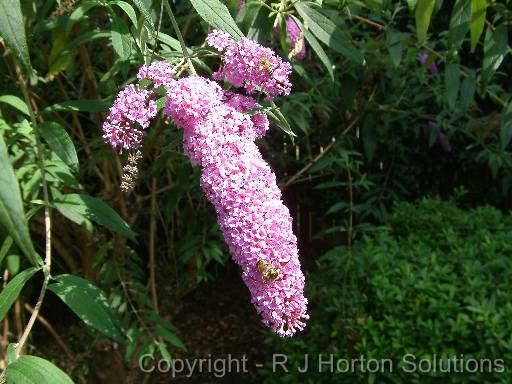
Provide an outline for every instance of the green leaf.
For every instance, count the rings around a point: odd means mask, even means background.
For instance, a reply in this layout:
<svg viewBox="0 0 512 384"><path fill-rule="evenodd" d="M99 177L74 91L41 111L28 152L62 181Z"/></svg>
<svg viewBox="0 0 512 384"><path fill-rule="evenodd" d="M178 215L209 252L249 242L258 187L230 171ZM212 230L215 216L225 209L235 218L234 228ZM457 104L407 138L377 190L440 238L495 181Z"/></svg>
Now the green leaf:
<svg viewBox="0 0 512 384"><path fill-rule="evenodd" d="M18 255L8 255L6 259L6 265L10 276L15 276L18 274L20 267L20 256Z"/></svg>
<svg viewBox="0 0 512 384"><path fill-rule="evenodd" d="M417 4L418 0L407 0L407 2L409 9L411 12L414 11L415 8Z"/></svg>
<svg viewBox="0 0 512 384"><path fill-rule="evenodd" d="M144 1L140 0L133 0L133 2L143 17L145 22L145 25L151 33L155 31L154 24L151 15L150 11L147 7Z"/></svg>
<svg viewBox="0 0 512 384"><path fill-rule="evenodd" d="M28 229L27 225L24 219L24 211L22 201L18 184L8 155L7 150L3 137L0 134L0 223L8 230L9 234L15 241L18 246L34 265L41 265L42 261L34 249Z"/></svg>
<svg viewBox="0 0 512 384"><path fill-rule="evenodd" d="M500 137L501 147L503 151L509 144L512 137L512 100L510 100L503 110L501 120Z"/></svg>
<svg viewBox="0 0 512 384"><path fill-rule="evenodd" d="M69 16L66 21L65 34L68 35L71 31L74 23L80 20L84 17L87 12L95 7L103 5L101 1L95 0L91 0L89 1L85 1L78 6Z"/></svg>
<svg viewBox="0 0 512 384"><path fill-rule="evenodd" d="M8 365L6 369L6 376L10 382L17 384L73 384L73 382L67 374L59 368L49 361L36 356L24 355L19 357L16 361Z"/></svg>
<svg viewBox="0 0 512 384"><path fill-rule="evenodd" d="M81 34L75 39L65 45L58 53L54 55L57 59L64 55L71 53L79 46L88 42L91 42L97 39L107 38L111 38L111 31L93 30L94 31L89 31ZM53 62L49 64L53 66Z"/></svg>
<svg viewBox="0 0 512 384"><path fill-rule="evenodd" d="M446 65L445 77L446 95L446 99L448 104L451 109L455 108L459 91L460 83L460 69L458 64L452 64L454 63Z"/></svg>
<svg viewBox="0 0 512 384"><path fill-rule="evenodd" d="M168 342L173 345L181 349L186 350L186 347L182 341L173 333L162 327L157 327L159 328L154 329L155 334L162 337Z"/></svg>
<svg viewBox="0 0 512 384"><path fill-rule="evenodd" d="M218 0L191 0L192 5L204 21L205 21L210 25L231 35L235 40L239 40L243 35L243 34L233 19L226 6Z"/></svg>
<svg viewBox="0 0 512 384"><path fill-rule="evenodd" d="M23 100L16 96L12 95L2 95L4 96L0 96L0 102L8 104L13 107L17 109L26 115L29 116L29 112L28 108L26 104Z"/></svg>
<svg viewBox="0 0 512 384"><path fill-rule="evenodd" d="M119 0L111 2L111 4L116 5L122 9L128 16L130 20L135 27L137 27L137 18L136 13L134 9L130 4L126 2L121 0Z"/></svg>
<svg viewBox="0 0 512 384"><path fill-rule="evenodd" d="M0 248L0 264L8 253L13 243L13 240L11 236L7 235Z"/></svg>
<svg viewBox="0 0 512 384"><path fill-rule="evenodd" d="M473 102L474 100L474 96L476 88L476 79L474 71L470 71L467 78L464 79L461 86L460 95L460 105L463 111L466 111Z"/></svg>
<svg viewBox="0 0 512 384"><path fill-rule="evenodd" d="M508 35L507 26L503 23L496 28L494 32L489 28L487 30L484 43L484 56L481 76L484 86L487 84L501 64L508 51Z"/></svg>
<svg viewBox="0 0 512 384"><path fill-rule="evenodd" d="M6 286L0 293L0 322L4 318L8 311L19 295L22 289L25 284L35 273L41 269L40 267L33 267L23 271L15 276Z"/></svg>
<svg viewBox="0 0 512 384"><path fill-rule="evenodd" d="M309 7L303 3L299 2L295 4L295 8L303 20L306 27L321 41L332 49L340 53L349 59L357 63L362 64L364 63L364 55L354 46L350 40L342 30L338 28L335 23L321 13Z"/></svg>
<svg viewBox="0 0 512 384"><path fill-rule="evenodd" d="M332 80L334 80L332 64L330 60L318 41L304 26L300 20L292 15L292 17L304 35L305 39L324 65L326 68Z"/></svg>
<svg viewBox="0 0 512 384"><path fill-rule="evenodd" d="M110 104L104 101L91 99L93 100L81 99L83 100L73 100L54 104L43 109L39 114L54 113L52 112L68 111L91 112L105 112L109 108Z"/></svg>
<svg viewBox="0 0 512 384"><path fill-rule="evenodd" d="M75 171L77 171L79 164L76 151L72 141L65 129L59 124L55 122L45 122L37 126L38 131L51 148L62 161Z"/></svg>
<svg viewBox="0 0 512 384"><path fill-rule="evenodd" d="M387 33L386 38L386 44L392 61L395 67L399 66L402 58L403 52L403 45L401 44L402 40L406 39L410 34L389 30Z"/></svg>
<svg viewBox="0 0 512 384"><path fill-rule="evenodd" d="M54 199L54 203L57 209L67 218L80 224L84 223L77 221L77 218L85 218L94 221L112 231L120 234L134 241L135 241L135 233L131 230L126 222L108 205L104 202L91 196L75 194L65 194Z"/></svg>
<svg viewBox="0 0 512 384"><path fill-rule="evenodd" d="M421 43L425 40L430 23L432 14L435 6L435 0L418 0L415 13L416 25L418 39Z"/></svg>
<svg viewBox="0 0 512 384"><path fill-rule="evenodd" d="M18 344L19 343L9 343L7 350L6 357L7 355L7 363L9 364L16 361L18 358L17 354L16 353L16 348Z"/></svg>
<svg viewBox="0 0 512 384"><path fill-rule="evenodd" d="M292 140L296 136L292 130L290 125L283 114L281 112L277 107L273 101L271 101L272 110L266 110L267 115L269 116L271 120L290 136Z"/></svg>
<svg viewBox="0 0 512 384"><path fill-rule="evenodd" d="M128 26L126 24L123 20L114 14L112 17L112 26L111 37L112 43L114 50L119 57L123 60L127 60L129 58L132 51L132 41Z"/></svg>
<svg viewBox="0 0 512 384"><path fill-rule="evenodd" d="M13 51L16 56L24 66L28 74L32 72L29 53L25 33L24 21L19 0L0 0L0 34L8 45Z"/></svg>
<svg viewBox="0 0 512 384"><path fill-rule="evenodd" d="M364 120L362 127L362 131L361 133L363 144L363 148L366 156L369 162L373 160L377 146L377 136L375 116L374 114L368 114Z"/></svg>
<svg viewBox="0 0 512 384"><path fill-rule="evenodd" d="M55 276L56 283L49 285L48 289L54 293L83 321L88 325L96 329L105 335L119 342L124 343L125 339L120 326L120 320L117 314L107 300L103 292L88 281L80 277L67 274Z"/></svg>
<svg viewBox="0 0 512 384"><path fill-rule="evenodd" d="M484 28L486 15L487 4L486 0L471 0L471 6L470 4L471 12L470 32L471 42L471 52L474 52Z"/></svg>
<svg viewBox="0 0 512 384"><path fill-rule="evenodd" d="M471 19L471 11L470 0L456 0L456 1L452 10L449 29L449 42L451 46L458 47L460 46L469 28Z"/></svg>

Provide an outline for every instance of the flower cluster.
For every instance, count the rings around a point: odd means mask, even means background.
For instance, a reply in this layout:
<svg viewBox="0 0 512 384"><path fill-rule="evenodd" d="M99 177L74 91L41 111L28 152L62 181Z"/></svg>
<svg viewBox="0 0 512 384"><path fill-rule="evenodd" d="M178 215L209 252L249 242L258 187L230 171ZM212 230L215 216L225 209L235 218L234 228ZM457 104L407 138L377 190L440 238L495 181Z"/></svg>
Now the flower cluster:
<svg viewBox="0 0 512 384"><path fill-rule="evenodd" d="M428 53L424 52L420 52L417 57L417 61L421 64L425 64L429 58L429 57ZM437 65L435 61L431 61L433 62L428 66L428 70L431 75L434 75L439 73L439 70Z"/></svg>
<svg viewBox="0 0 512 384"><path fill-rule="evenodd" d="M148 66L144 65L139 69L137 76L138 80L148 79L153 82L154 87L158 87L162 85L168 86L173 80L174 73L173 69L167 62L163 61L157 61Z"/></svg>
<svg viewBox="0 0 512 384"><path fill-rule="evenodd" d="M136 148L140 146L141 139L151 120L156 116L157 108L155 101L151 99L151 92L145 89L140 89L131 83L120 92L109 111L109 115L103 125L103 138L114 148L125 149Z"/></svg>
<svg viewBox="0 0 512 384"><path fill-rule="evenodd" d="M289 80L289 76L291 72L291 63L285 62L270 49L262 46L256 42L244 37L236 42L226 33L218 31L213 31L208 36L206 41L211 46L223 53L223 64L219 70L213 75L216 80L220 80L224 78L236 87L244 87L248 93L260 91L266 94L268 99L272 98L279 95L288 95L291 90L291 84Z"/></svg>
<svg viewBox="0 0 512 384"><path fill-rule="evenodd" d="M261 112L250 116L242 112L259 107L253 99L224 91L224 98L219 98L220 86L200 77L188 77L177 81L169 87L169 99L164 110L184 132L184 149L194 163L202 167L201 185L207 198L216 208L220 227L234 259L242 269L242 276L251 293L253 303L265 323L281 336L290 336L305 326L307 300L303 293L305 280L300 268L298 257L297 240L292 231L292 220L288 209L284 206L274 173L263 159L254 139L262 136L268 127L268 121Z"/></svg>
<svg viewBox="0 0 512 384"><path fill-rule="evenodd" d="M428 132L437 131L435 138L435 141L439 141L440 144L442 148L445 152L450 153L452 150L452 146L445 134L442 132L438 131L437 126L437 122L433 121L429 121L427 124L427 130Z"/></svg>
<svg viewBox="0 0 512 384"><path fill-rule="evenodd" d="M286 19L286 23L288 35L290 39L292 49L290 53L289 58L295 57L296 61L301 61L305 58L306 54L306 47L304 41L304 36L301 31L295 20L290 17Z"/></svg>
<svg viewBox="0 0 512 384"><path fill-rule="evenodd" d="M152 90L141 87L140 84L130 84L120 92L109 111L109 115L103 125L103 138L115 149L119 148L120 151L127 149L134 149L139 147L143 136L151 121L157 115L157 106L154 100L155 96ZM171 66L164 61L155 62L149 66L143 65L139 70L137 77L139 80L148 79L152 81L154 86L169 85L173 80L173 71Z"/></svg>
<svg viewBox="0 0 512 384"><path fill-rule="evenodd" d="M184 150L191 160L202 168L201 185L208 200L215 206L220 227L234 260L241 267L243 280L250 290L252 301L265 324L280 336L290 336L305 327L307 300L303 295L305 279L300 269L296 237L293 233L291 216L283 201L274 174L262 156L254 141L264 136L269 126L269 121L260 104L251 97L223 90L218 83L195 75L174 81L172 68L164 62L156 62L149 66L142 66L137 75L138 80L150 79L155 89L163 85L167 93L167 101L163 112L183 131ZM275 96L289 94L291 87L288 77L291 71L290 64L281 60L273 51L245 38L237 42L224 32L214 31L208 35L207 43L223 53L223 66L214 77L218 80L224 77L235 86L246 88L247 93L264 92L269 100ZM153 88L144 88L141 84L130 85L120 92L103 126L104 138L115 148L136 150L129 153L129 162L124 169L122 190L131 190L136 180L141 153L137 150L144 132L157 111Z"/></svg>
<svg viewBox="0 0 512 384"><path fill-rule="evenodd" d="M262 107L253 98L239 94L227 91L224 92L223 102L228 105L232 107L239 112L247 112L256 111ZM259 112L251 115L251 119L254 126L254 132L255 134L254 139L260 138L264 136L269 127L269 121L267 115L263 112Z"/></svg>

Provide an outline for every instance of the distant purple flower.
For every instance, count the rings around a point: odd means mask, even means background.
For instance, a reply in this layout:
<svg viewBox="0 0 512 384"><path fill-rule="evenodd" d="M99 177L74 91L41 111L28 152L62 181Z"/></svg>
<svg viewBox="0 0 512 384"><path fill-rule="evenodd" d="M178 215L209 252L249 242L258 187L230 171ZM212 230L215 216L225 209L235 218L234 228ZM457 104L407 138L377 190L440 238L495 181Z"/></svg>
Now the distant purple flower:
<svg viewBox="0 0 512 384"><path fill-rule="evenodd" d="M452 146L449 142L446 136L441 132L440 132L436 135L436 139L438 139L441 145L441 146L445 152L450 153L452 150Z"/></svg>
<svg viewBox="0 0 512 384"><path fill-rule="evenodd" d="M429 56L428 55L426 52L420 52L417 57L418 62L422 64L424 64L427 60Z"/></svg>
<svg viewBox="0 0 512 384"><path fill-rule="evenodd" d="M438 74L439 71L436 63L434 62L429 65L428 70L432 75Z"/></svg>
<svg viewBox="0 0 512 384"><path fill-rule="evenodd" d="M438 141L445 152L450 153L452 150L452 146L449 141L445 134L441 132L437 132L434 142ZM437 130L437 122L433 121L428 121L427 126L427 130L430 132Z"/></svg>

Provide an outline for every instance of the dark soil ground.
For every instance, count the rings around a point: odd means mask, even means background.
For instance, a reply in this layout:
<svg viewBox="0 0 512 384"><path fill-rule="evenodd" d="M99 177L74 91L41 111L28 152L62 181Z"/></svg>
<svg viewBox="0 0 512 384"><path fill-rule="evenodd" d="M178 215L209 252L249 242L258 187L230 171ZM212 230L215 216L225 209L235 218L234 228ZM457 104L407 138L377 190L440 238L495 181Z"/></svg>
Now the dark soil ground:
<svg viewBox="0 0 512 384"><path fill-rule="evenodd" d="M203 373L196 371L192 376L186 377L184 373L173 378L171 374L142 374L139 369L128 367L124 360L122 352L92 333L90 329L82 323L57 299L49 297L44 306L43 315L52 323L68 346L72 349L73 357L66 355L46 329L39 324L34 331L32 345L36 345L30 353L44 356L52 360L67 372L84 372L82 381L91 384L121 384L126 383L155 384L175 382L198 383L260 383L257 365L271 361L272 352L262 341L271 333L262 323L250 301L249 292L243 283L236 267L232 265L221 269L220 274L214 280L201 284L181 299L178 311L172 309L173 304L161 296L161 315L174 313L170 319L177 329L177 334L187 347L187 351L171 350L173 359L209 359L213 364L216 360L224 360L208 368L207 362L203 362ZM245 361L246 372L222 373L224 363L227 371L230 357L232 370L243 370Z"/></svg>

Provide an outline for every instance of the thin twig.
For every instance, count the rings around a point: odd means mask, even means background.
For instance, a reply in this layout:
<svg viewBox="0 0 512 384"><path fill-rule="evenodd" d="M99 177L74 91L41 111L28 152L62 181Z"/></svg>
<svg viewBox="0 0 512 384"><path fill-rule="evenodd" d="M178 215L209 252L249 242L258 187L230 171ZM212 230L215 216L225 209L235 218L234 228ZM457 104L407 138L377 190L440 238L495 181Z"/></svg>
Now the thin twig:
<svg viewBox="0 0 512 384"><path fill-rule="evenodd" d="M336 141L333 141L322 151L312 160L307 164L292 177L282 186L282 190L294 182L296 180L305 172L310 168L317 162L334 146L335 142Z"/></svg>
<svg viewBox="0 0 512 384"><path fill-rule="evenodd" d="M352 249L352 243L353 221L353 189L352 174L350 168L350 164L348 160L347 161L347 174L348 182L349 204L349 218L347 234L347 246L350 253Z"/></svg>
<svg viewBox="0 0 512 384"><path fill-rule="evenodd" d="M2 351L6 351L7 347L9 343L9 320L8 316L5 316L3 322L3 331L2 338L0 342L0 346L2 347ZM3 276L3 280L2 289L5 289L9 279L9 273L7 267L4 271ZM6 357L6 355L3 355L4 359L0 362L0 368L4 369L7 364Z"/></svg>
<svg viewBox="0 0 512 384"><path fill-rule="evenodd" d="M184 59L185 58L188 65L191 73L195 76L197 76L197 73L189 56L187 48L180 30L168 1L169 0L164 0L164 4L171 20L172 24L181 46L183 54Z"/></svg>
<svg viewBox="0 0 512 384"><path fill-rule="evenodd" d="M19 67L16 65L16 71L21 86L25 101L29 110L31 121L36 143L38 167L40 168L43 193L43 199L45 203L44 213L45 221L45 257L43 269L44 279L39 296L32 314L22 335L19 340L16 350L16 354L18 357L21 353L36 319L41 307L51 275L51 215L48 189L45 171L43 147L37 129L37 123L35 115L29 95L28 86L20 71Z"/></svg>
<svg viewBox="0 0 512 384"><path fill-rule="evenodd" d="M333 137L333 141L321 152L312 160L307 164L292 177L286 182L281 186L283 190L288 186L293 183L304 173L316 163L333 147L335 143L335 139ZM359 120L359 116L352 121L349 125L342 133L344 136Z"/></svg>
<svg viewBox="0 0 512 384"><path fill-rule="evenodd" d="M150 226L149 249L149 268L150 276L149 283L151 291L152 301L154 311L158 314L159 312L157 290L156 292L155 269L155 242L156 220L155 216L156 210L156 189L157 185L155 176L152 177L151 195L150 218Z"/></svg>
<svg viewBox="0 0 512 384"><path fill-rule="evenodd" d="M378 23L363 17L358 15L352 14L350 14L350 18L358 20L364 23L372 26L380 30L384 29L384 25Z"/></svg>

